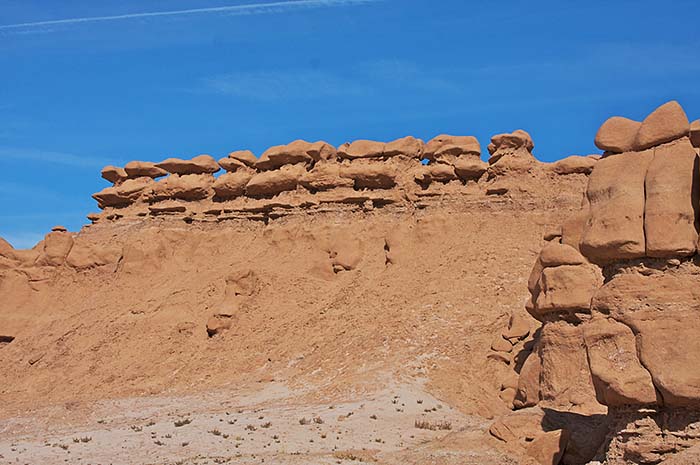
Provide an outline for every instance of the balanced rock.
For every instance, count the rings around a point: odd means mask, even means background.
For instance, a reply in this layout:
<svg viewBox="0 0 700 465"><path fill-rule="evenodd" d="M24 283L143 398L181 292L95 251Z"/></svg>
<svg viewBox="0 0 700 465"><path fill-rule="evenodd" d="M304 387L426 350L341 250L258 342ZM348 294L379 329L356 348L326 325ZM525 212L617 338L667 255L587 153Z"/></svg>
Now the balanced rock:
<svg viewBox="0 0 700 465"><path fill-rule="evenodd" d="M500 134L493 136L489 145L488 150L491 155L488 161L489 165L489 174L493 176L499 176L504 175L510 172L525 172L530 170L535 165L536 161L532 153L534 146L532 139L528 133L519 129L509 134Z"/></svg>
<svg viewBox="0 0 700 465"><path fill-rule="evenodd" d="M635 140L635 150L642 150L674 140L688 135L690 131L690 127L688 119L683 109L677 101L670 101L660 106L645 118L640 127Z"/></svg>
<svg viewBox="0 0 700 465"><path fill-rule="evenodd" d="M238 151L234 151L229 153L228 157L241 162L250 168L254 167L258 159L251 151L247 150L242 150Z"/></svg>
<svg viewBox="0 0 700 465"><path fill-rule="evenodd" d="M635 148L635 142L637 135L642 123L626 118L618 116L613 116L604 122L599 129L595 138L595 145L601 150L614 153L618 153L629 152Z"/></svg>
<svg viewBox="0 0 700 465"><path fill-rule="evenodd" d="M131 161L125 165L124 169L130 179L133 179L141 177L156 178L164 176L168 174L167 170L157 167L153 162L135 161Z"/></svg>
<svg viewBox="0 0 700 465"><path fill-rule="evenodd" d="M228 172L235 172L239 170L243 170L245 169L250 170L248 165L234 158L225 157L218 160L219 166Z"/></svg>
<svg viewBox="0 0 700 465"><path fill-rule="evenodd" d="M531 153L534 148L534 143L529 133L523 130L519 129L509 133L499 134L492 137L487 149L493 158L500 149L509 149L516 150L522 148ZM499 157L497 156L495 160L489 162L494 163Z"/></svg>
<svg viewBox="0 0 700 465"><path fill-rule="evenodd" d="M108 165L101 170L101 174L102 178L114 184L120 183L124 181L129 177L124 169L119 167Z"/></svg>
<svg viewBox="0 0 700 465"><path fill-rule="evenodd" d="M156 184L154 180L148 177L142 177L134 179L128 179L118 186L110 187L106 188L92 196L98 203L99 208L112 207L120 208L128 206L134 203L149 188Z"/></svg>
<svg viewBox="0 0 700 465"><path fill-rule="evenodd" d="M452 161L452 165L457 176L464 181L473 180L477 180L488 170L488 164L477 157L473 156L467 157L459 157Z"/></svg>
<svg viewBox="0 0 700 465"><path fill-rule="evenodd" d="M172 174L186 175L195 174L212 174L217 172L220 168L215 159L209 155L204 154L195 157L189 160L185 160L177 158L169 158L155 165L155 166L164 170Z"/></svg>
<svg viewBox="0 0 700 465"><path fill-rule="evenodd" d="M414 178L416 182L425 188L433 182L445 183L457 179L454 167L450 165L441 163L435 163L427 165L422 165L416 168Z"/></svg>
<svg viewBox="0 0 700 465"><path fill-rule="evenodd" d="M587 175L591 173L597 161L597 159L587 156L572 155L563 159L559 160L551 165L551 168L553 172L560 175L579 174L585 174Z"/></svg>
<svg viewBox="0 0 700 465"><path fill-rule="evenodd" d="M214 182L212 186L215 193L215 200L226 200L242 196L245 194L247 185L254 175L253 170L240 170L233 172L228 172L218 177Z"/></svg>

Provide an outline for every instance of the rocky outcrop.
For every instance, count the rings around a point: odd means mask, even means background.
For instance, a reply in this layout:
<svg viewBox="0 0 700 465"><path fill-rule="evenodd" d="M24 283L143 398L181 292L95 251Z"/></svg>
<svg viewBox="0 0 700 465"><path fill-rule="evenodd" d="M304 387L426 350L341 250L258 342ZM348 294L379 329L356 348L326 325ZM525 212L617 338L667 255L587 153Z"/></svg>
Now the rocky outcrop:
<svg viewBox="0 0 700 465"><path fill-rule="evenodd" d="M617 116L605 122L596 135L596 144L608 153L592 167L582 210L555 232L548 235L527 282L531 297L526 310L543 324L532 341L533 349L517 370L519 380L512 408L522 409L519 418L536 407L576 413L584 419L605 413L610 443L606 451L601 441L588 445L578 459L567 455L572 447L579 448L585 439L574 432L559 437L565 444L562 463L582 463L595 457L610 464L657 463L700 442L700 435L690 432L688 425L700 423L700 371L697 364L699 357L700 268L697 252L700 211L698 156L689 136L691 130L684 112L676 102L669 102L651 113L641 124ZM540 449L540 463L558 463L556 448ZM548 432L539 425L524 434L531 437ZM499 438L500 425L491 432ZM660 419L676 418L676 424Z"/></svg>
<svg viewBox="0 0 700 465"><path fill-rule="evenodd" d="M491 142L488 146L488 151L491 156L488 161L489 165L489 174L492 176L502 176L511 172L525 172L531 170L536 163L536 160L532 154L534 148L534 144L530 135L524 131L519 129L511 133L499 134L492 137Z"/></svg>

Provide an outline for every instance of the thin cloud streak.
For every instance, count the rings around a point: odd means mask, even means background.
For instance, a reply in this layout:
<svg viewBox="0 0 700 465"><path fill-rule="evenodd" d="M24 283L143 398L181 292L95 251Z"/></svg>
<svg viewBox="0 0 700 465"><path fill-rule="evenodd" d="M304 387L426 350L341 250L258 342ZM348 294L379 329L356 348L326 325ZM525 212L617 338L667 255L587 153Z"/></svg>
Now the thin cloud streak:
<svg viewBox="0 0 700 465"><path fill-rule="evenodd" d="M0 31L33 28L56 25L71 25L98 22L120 21L125 20L145 18L224 13L230 15L243 15L273 13L282 13L300 8L314 8L346 6L372 3L383 0L290 0L265 3L256 3L228 6L190 9L166 11L136 13L117 15L61 19L0 25Z"/></svg>
<svg viewBox="0 0 700 465"><path fill-rule="evenodd" d="M31 149L5 148L0 148L0 163L11 160L27 161L28 160L46 163L57 164L83 168L90 168L101 167L105 165L105 159L94 157L89 157L66 153Z"/></svg>

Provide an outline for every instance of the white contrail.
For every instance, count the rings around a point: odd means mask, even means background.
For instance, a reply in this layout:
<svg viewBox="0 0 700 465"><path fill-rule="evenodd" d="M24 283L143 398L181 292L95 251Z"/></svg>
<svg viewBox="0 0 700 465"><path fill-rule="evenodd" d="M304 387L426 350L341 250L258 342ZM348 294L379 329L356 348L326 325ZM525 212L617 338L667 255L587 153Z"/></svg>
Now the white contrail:
<svg viewBox="0 0 700 465"><path fill-rule="evenodd" d="M125 20L142 18L199 14L218 13L241 14L251 14L271 12L282 12L292 8L305 7L326 7L372 3L380 0L290 0L265 3L255 3L239 5L191 9L169 11L147 12L117 15L76 18L69 18L63 19L0 25L0 30L31 28L44 26Z"/></svg>

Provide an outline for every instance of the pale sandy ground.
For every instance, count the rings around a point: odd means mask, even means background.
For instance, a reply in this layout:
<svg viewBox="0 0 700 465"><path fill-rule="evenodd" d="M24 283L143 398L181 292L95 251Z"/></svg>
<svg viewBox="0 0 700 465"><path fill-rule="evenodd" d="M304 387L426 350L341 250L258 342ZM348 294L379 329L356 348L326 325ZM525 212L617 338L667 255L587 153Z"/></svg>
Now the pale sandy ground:
<svg viewBox="0 0 700 465"><path fill-rule="evenodd" d="M340 402L308 402L314 393L292 391L280 383L270 382L232 392L222 391L199 396L133 398L81 406L68 405L43 409L28 416L10 418L0 422L0 463L5 464L168 464L261 463L284 464L394 463L512 463L492 449L478 446L488 424L483 418L464 415L427 393L420 384L392 382L375 393L357 393ZM434 445L449 435L460 435L460 442L475 444L467 450L447 446L444 453ZM448 424L450 429L427 430L415 427L416 420ZM175 422L187 419L190 423L177 427Z"/></svg>

